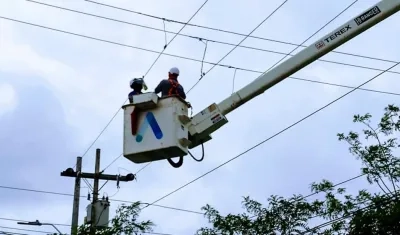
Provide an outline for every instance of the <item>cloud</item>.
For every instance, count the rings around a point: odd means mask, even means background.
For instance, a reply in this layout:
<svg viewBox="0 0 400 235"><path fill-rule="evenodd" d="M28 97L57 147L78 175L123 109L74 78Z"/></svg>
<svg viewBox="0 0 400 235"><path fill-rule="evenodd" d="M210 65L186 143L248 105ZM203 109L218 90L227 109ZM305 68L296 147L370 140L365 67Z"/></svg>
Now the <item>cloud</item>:
<svg viewBox="0 0 400 235"><path fill-rule="evenodd" d="M8 112L12 112L15 107L17 104L17 96L15 91L12 85L4 83L2 84L0 84L0 116Z"/></svg>

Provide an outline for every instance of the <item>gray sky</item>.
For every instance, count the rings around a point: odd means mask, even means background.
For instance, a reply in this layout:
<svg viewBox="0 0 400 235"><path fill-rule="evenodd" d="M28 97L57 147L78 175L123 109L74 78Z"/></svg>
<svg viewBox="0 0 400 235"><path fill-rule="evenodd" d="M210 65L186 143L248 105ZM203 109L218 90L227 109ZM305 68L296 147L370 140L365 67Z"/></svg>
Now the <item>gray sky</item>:
<svg viewBox="0 0 400 235"><path fill-rule="evenodd" d="M158 54L69 35L23 24L0 19L0 169L2 173L1 186L15 187L72 194L74 179L59 176L62 170L75 165L76 156L83 154L124 101L129 93L129 80L134 76L144 75ZM385 105L399 102L397 96L364 91L357 91L289 130L159 202L156 204L197 211L208 202L224 214L242 211L241 197L248 195L264 203L270 194L289 196L295 193L309 194L309 184L323 178L339 182L360 174L360 164L348 152L347 145L338 141L336 133L360 129L351 122L353 114L370 112L377 119L382 113ZM287 79L229 115L229 123L213 135L213 140L205 144L205 161L198 163L187 157L182 168L174 169L165 161L154 162L138 174L138 181L123 183L117 194L116 182L109 182L101 192L120 200L152 202L249 148L347 92L350 89L291 79ZM21 0L2 0L0 4L0 16L33 23L160 52L165 44L165 34L161 32L69 12ZM303 0L290 0L252 35L297 44L302 42L353 2L349 0L333 1ZM279 0L248 0L244 1L210 0L190 23L248 34L283 1ZM5 189L0 189L1 208L0 217L6 218L70 224L72 209L72 197ZM400 60L398 53L400 15L396 14L336 50L338 51L395 61ZM293 75L295 77L352 86L356 86L376 75L379 71L317 61ZM220 101L232 93L234 69L217 66L187 95L196 113L212 103ZM202 215L150 206L142 212L141 217L156 222L155 232L179 235L191 234L208 223ZM153 15L186 22L202 4L203 0L138 1L118 0L101 2ZM94 171L95 148L102 148L102 169L122 153L122 111L83 158L83 170L89 172ZM187 90L199 80L201 63L162 55L145 79L152 90L161 79L166 78L168 69L176 65L181 71L180 82ZM162 29L163 21L78 0L66 2L40 0L47 3L130 22ZM283 55L238 47L221 64L258 71L264 71L281 59ZM204 45L197 40L179 36L167 48L166 53L202 60ZM304 45L308 45L378 1L360 0ZM394 63L330 53L322 59L386 70ZM188 26L181 33L236 44L244 37ZM295 46L248 37L241 45L286 53L290 52ZM386 73L364 87L371 89L393 92L398 91L397 73ZM121 157L105 171L109 174L135 172L142 167ZM209 42L205 60L216 63L233 47ZM233 90L241 88L257 77L257 73L237 70ZM363 178L344 185L354 192L367 186ZM18 227L15 222L0 220L0 226L51 231L51 228ZM166 30L177 32L183 25L166 22ZM82 198L80 210L80 221L82 223L88 201ZM119 203L111 202L111 217ZM89 189L83 188L80 193L85 196ZM204 64L205 72L212 67L208 64ZM69 233L69 227L60 227L63 231ZM201 153L199 148L193 151L197 156ZM166 39L171 40L173 34L168 34Z"/></svg>

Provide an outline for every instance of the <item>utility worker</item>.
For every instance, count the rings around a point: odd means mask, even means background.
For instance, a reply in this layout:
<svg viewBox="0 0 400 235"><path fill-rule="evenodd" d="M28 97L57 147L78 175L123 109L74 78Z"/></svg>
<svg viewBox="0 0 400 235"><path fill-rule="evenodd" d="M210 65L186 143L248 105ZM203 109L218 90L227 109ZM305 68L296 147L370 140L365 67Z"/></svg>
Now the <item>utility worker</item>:
<svg viewBox="0 0 400 235"><path fill-rule="evenodd" d="M134 95L138 95L143 93L142 90L144 87L144 90L147 90L147 87L143 79L141 78L135 78L130 81L130 86L133 90L128 94L129 102L132 103L133 103L133 97Z"/></svg>
<svg viewBox="0 0 400 235"><path fill-rule="evenodd" d="M157 94L161 92L161 97L176 95L180 96L182 99L186 99L186 95L183 88L179 83L177 79L179 75L179 69L175 67L174 67L169 70L168 77L168 79L163 79L155 89L155 93Z"/></svg>

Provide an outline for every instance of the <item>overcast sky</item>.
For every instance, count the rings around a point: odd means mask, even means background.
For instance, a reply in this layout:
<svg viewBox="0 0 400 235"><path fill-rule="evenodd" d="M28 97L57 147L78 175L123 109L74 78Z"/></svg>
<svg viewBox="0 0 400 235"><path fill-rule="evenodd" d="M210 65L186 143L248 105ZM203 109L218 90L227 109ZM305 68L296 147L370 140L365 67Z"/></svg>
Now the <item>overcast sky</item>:
<svg viewBox="0 0 400 235"><path fill-rule="evenodd" d="M72 194L74 179L60 176L60 172L75 165L76 156L82 155L120 107L130 90L129 81L132 77L144 75L159 54L53 31L0 18L0 186L13 187ZM369 112L378 119L387 103L398 103L399 96L363 91L356 91L317 114L233 161L157 203L161 205L196 211L208 203L214 206L224 214L240 212L242 196L249 196L264 203L271 194L287 196L297 193L308 194L310 183L325 178L337 183L359 174L360 162L348 153L347 144L337 141L336 133L360 129L352 121L352 114ZM172 168L167 161L154 162L139 173L137 182L121 183L118 193L115 182L109 182L100 192L118 200L152 202L167 194L272 135L350 90L349 89L288 78L227 116L230 122L215 133L212 140L205 145L205 160L199 163L186 156L183 166L178 169ZM161 51L165 43L165 33L157 31L57 9L22 0L0 0L0 16L32 23L155 51ZM252 35L293 44L300 44L352 3L352 0L329 1L311 0L289 0L259 28ZM235 0L209 0L190 23L247 34L280 5L283 0ZM0 190L0 218L70 224L72 211L72 197L6 189ZM318 61L296 73L294 77L351 86L358 86L394 63L334 53L330 53L322 59L358 65L354 67ZM400 14L393 16L337 49L337 51L394 61L399 61ZM188 95L196 113L212 103L222 100L257 77L257 73L237 70L234 82L234 69L216 65ZM187 22L205 0L134 1L124 0L98 0L112 5L170 19ZM208 223L202 215L157 207L147 207L141 214L141 219L152 219L156 225L155 232L179 235L191 234ZM83 171L90 172L94 171L95 148L101 148L101 170L122 153L122 112L120 112L83 159ZM175 66L181 70L180 82L187 91L200 79L201 63L163 54L145 78L151 90L162 79L166 78L169 68ZM163 29L164 21L83 1L39 0L47 3L133 23ZM281 54L239 47L223 60L221 64L257 71L265 71L284 56ZM193 38L177 36L166 49L165 53L201 60L205 44ZM303 45L309 45L322 36L374 4L376 0L360 0ZM197 37L238 44L244 37L187 25L181 33ZM241 45L283 53L291 52L296 46L248 37ZM392 92L399 91L398 73L385 73L364 88ZM134 173L144 166L121 157L108 168L105 173L118 174ZM205 61L216 63L234 47L209 41ZM352 192L368 186L365 179L360 178L345 185ZM0 220L0 226L52 231L51 227L22 227L11 221ZM177 32L183 25L166 21L165 26L168 31ZM80 204L80 223L85 215L85 209L89 202L83 197ZM120 202L112 202L110 217ZM70 227L58 226L63 232L70 233ZM81 188L81 194L87 196L88 188ZM205 72L211 68L211 64L204 64ZM167 34L167 41L171 40L174 34ZM193 151L197 155L202 154L199 148ZM376 68L366 69L361 66Z"/></svg>

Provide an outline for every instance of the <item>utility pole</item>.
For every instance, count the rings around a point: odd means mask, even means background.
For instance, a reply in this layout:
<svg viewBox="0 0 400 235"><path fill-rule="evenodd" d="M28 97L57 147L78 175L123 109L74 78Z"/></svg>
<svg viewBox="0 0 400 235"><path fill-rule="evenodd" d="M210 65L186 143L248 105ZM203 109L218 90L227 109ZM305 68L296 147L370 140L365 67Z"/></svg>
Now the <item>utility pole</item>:
<svg viewBox="0 0 400 235"><path fill-rule="evenodd" d="M77 157L76 160L76 172L77 174L75 178L74 198L74 202L72 210L72 214L71 233L73 235L77 235L78 233L79 212L79 199L81 196L81 176L80 176L82 172L82 157Z"/></svg>
<svg viewBox="0 0 400 235"><path fill-rule="evenodd" d="M96 209L95 205L98 200L99 190L99 181L102 180L113 181L117 181L117 185L122 181L126 182L135 180L135 175L131 173L124 176L116 175L103 174L103 171L100 172L100 156L101 150L96 148L95 173L86 173L81 171L82 163L82 158L78 156L77 160L76 171L72 168L68 168L59 175L66 177L74 177L75 179L74 197L72 221L71 235L77 235L77 231L79 214L80 187L80 180L83 178L92 179L94 180L93 191L93 198L91 208L91 223L90 234L93 235L96 233L96 228L98 219L96 217Z"/></svg>
<svg viewBox="0 0 400 235"><path fill-rule="evenodd" d="M93 192L93 197L91 215L91 226L90 233L91 235L95 235L96 231L96 206L95 206L98 199L98 188L99 184L100 164L100 149L96 149L95 169L94 179Z"/></svg>

